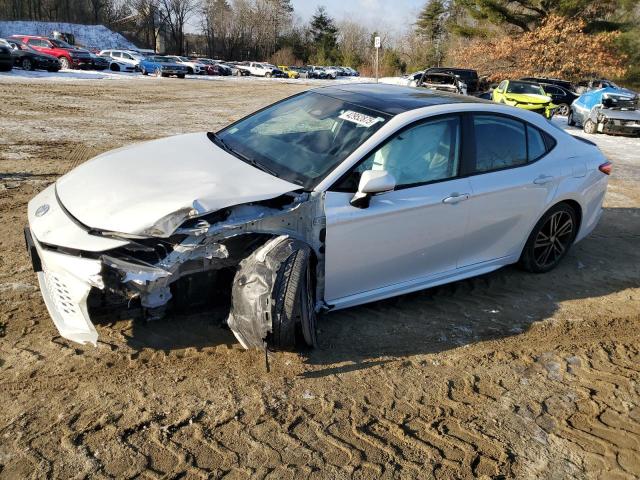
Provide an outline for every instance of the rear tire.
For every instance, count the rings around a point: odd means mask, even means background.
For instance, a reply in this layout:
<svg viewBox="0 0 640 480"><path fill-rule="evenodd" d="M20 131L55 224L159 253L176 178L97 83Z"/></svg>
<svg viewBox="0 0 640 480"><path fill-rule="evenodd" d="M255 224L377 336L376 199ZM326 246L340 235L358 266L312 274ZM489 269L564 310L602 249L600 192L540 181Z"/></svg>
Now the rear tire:
<svg viewBox="0 0 640 480"><path fill-rule="evenodd" d="M596 134L597 132L597 124L590 119L586 119L584 123L583 128L584 132L588 134Z"/></svg>
<svg viewBox="0 0 640 480"><path fill-rule="evenodd" d="M118 64L113 63L112 65L111 63L110 69L111 71L118 72L120 71L120 68Z"/></svg>
<svg viewBox="0 0 640 480"><path fill-rule="evenodd" d="M555 268L568 252L577 234L577 214L573 208L565 203L560 203L547 211L534 227L523 250L519 263L522 268L533 273L545 273Z"/></svg>
<svg viewBox="0 0 640 480"><path fill-rule="evenodd" d="M557 115L564 116L568 116L570 111L571 111L570 106L566 104L559 104L557 107L556 111Z"/></svg>

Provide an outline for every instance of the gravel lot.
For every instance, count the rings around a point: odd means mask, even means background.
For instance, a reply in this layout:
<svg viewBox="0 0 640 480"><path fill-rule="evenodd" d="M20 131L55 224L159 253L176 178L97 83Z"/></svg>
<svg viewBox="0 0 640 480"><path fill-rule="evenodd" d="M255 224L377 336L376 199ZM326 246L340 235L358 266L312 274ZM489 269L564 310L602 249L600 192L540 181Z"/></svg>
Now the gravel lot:
<svg viewBox="0 0 640 480"><path fill-rule="evenodd" d="M97 153L133 142L175 134L214 129L271 102L309 87L302 83L265 81L75 80L61 82L0 76L2 91L0 143L0 478L128 478L473 478L640 478L640 148L640 140L598 137L607 156L616 164L601 224L592 236L576 246L559 269L545 275L530 275L512 267L474 279L328 315L321 320L320 348L307 354L271 354L271 373L266 373L262 352L242 350L229 332L220 326L220 313L174 316L151 324L116 318L97 326L101 339L97 348L80 346L59 338L42 302L22 241L28 199L69 169Z"/></svg>

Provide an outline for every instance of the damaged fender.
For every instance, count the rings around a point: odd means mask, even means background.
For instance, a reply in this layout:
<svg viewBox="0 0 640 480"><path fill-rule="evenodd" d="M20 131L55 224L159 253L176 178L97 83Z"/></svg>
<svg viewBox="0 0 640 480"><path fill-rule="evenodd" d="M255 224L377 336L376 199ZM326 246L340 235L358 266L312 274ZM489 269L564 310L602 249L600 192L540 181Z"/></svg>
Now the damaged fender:
<svg viewBox="0 0 640 480"><path fill-rule="evenodd" d="M244 348L264 347L265 343L272 348L283 349L294 348L296 340L296 331L315 331L315 313L309 279L308 271L311 248L303 242L283 235L269 241L241 262L232 286L232 303L228 321L228 325ZM307 343L315 343L309 339L309 335L305 334Z"/></svg>

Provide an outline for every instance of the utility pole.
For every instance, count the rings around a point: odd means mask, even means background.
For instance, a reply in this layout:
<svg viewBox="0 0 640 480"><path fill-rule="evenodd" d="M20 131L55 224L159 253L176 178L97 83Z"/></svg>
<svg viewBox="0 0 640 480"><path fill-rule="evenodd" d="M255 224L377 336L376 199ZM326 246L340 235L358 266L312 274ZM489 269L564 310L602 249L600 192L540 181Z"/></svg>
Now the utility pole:
<svg viewBox="0 0 640 480"><path fill-rule="evenodd" d="M376 51L375 73L376 83L378 82L379 72L379 50L381 46L381 37L377 35L374 39L374 44Z"/></svg>

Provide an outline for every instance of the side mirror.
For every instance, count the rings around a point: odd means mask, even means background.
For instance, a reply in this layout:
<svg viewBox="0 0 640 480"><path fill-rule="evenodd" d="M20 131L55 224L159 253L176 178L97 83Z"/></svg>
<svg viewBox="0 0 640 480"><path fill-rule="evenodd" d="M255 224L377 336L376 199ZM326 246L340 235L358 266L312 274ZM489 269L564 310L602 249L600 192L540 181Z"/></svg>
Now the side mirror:
<svg viewBox="0 0 640 480"><path fill-rule="evenodd" d="M386 171L382 170L368 170L363 172L360 179L358 190L350 202L351 205L358 208L368 208L371 196L375 194L391 191L396 187L396 181L393 175Z"/></svg>

